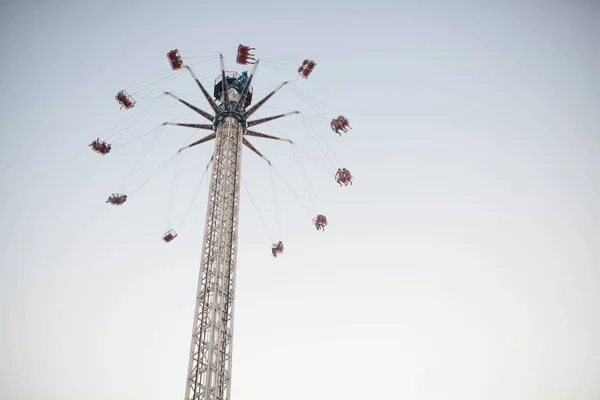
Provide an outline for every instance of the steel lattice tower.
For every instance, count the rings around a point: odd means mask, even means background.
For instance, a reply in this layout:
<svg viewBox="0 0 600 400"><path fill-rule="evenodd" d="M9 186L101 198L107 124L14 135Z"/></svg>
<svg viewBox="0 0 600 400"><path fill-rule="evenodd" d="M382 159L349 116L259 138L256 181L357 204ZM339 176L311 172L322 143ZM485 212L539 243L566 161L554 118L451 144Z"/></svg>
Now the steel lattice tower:
<svg viewBox="0 0 600 400"><path fill-rule="evenodd" d="M251 84L258 62L257 60L249 77L245 71L240 75L234 72L225 72L223 60L221 55L221 73L215 84L213 99L190 68L186 66L214 112L214 116L168 92L166 93L212 122L212 124L189 124L170 122L164 124L211 130L211 134L185 147L181 150L215 139L214 153L211 159L212 167L202 254L194 317L190 354L186 383L185 400L230 400L237 253L242 144L270 163L244 136L254 136L291 142L290 140L260 133L247 129L253 126L296 113L296 111L251 121L247 119L288 82L283 83L251 108L245 109L251 104L252 96Z"/></svg>

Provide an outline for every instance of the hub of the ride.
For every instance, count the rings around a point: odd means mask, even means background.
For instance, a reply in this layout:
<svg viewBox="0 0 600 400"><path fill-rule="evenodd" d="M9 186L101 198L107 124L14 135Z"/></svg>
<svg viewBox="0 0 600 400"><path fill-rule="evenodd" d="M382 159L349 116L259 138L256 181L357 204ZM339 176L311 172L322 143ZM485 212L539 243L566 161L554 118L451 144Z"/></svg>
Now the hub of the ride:
<svg viewBox="0 0 600 400"><path fill-rule="evenodd" d="M244 71L240 74L234 71L225 71L225 77L227 92L231 103L231 107L235 109L240 99L247 83L248 83L248 72ZM219 101L222 108L224 109L222 76L220 75L215 79L213 97L214 95L215 100ZM253 90L252 86L249 86L244 103L241 108L241 112L245 112L246 108L250 106L252 102L252 94Z"/></svg>

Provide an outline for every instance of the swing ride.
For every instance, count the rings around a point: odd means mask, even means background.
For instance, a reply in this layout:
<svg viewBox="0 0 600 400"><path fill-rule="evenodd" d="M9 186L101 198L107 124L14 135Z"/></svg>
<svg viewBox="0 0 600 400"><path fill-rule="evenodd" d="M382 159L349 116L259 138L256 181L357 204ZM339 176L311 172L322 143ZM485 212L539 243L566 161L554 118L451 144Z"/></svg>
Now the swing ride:
<svg viewBox="0 0 600 400"><path fill-rule="evenodd" d="M149 96L176 75L162 75L160 81L150 83L147 94L142 88L130 94L127 89L120 90L115 97L123 110L138 109L122 130L117 129L104 139L97 138L89 145L94 152L105 155L152 133L152 138L145 151L155 145L159 130L166 126L178 126L210 131L207 135L183 147L129 195L133 195L182 152L198 145L214 140L214 150L202 176L201 183L212 165L208 195L208 206L202 251L200 278L194 315L194 324L185 393L185 400L230 400L234 296L237 255L240 189L243 182L241 175L241 154L244 146L267 162L271 171L283 179L271 163L247 138L252 137L288 142L300 166L298 153L302 153L327 171L335 171L332 162L326 163L297 146L292 140L259 132L249 128L292 115L303 116L309 119L310 114L291 111L263 118L251 118L271 97L285 86L294 94L310 105L300 89L291 81L284 81L258 102L252 105L254 89L252 83L258 64L276 67L270 59L256 59L252 51L257 49L240 44L237 48L236 63L242 65L253 65L251 72L226 71L224 54L218 54L221 66L220 73L214 81L212 97L197 74L178 49L170 50L166 55L173 74L186 70L195 82L209 106L211 111L201 109L171 92L163 92L154 97ZM206 119L210 123L165 122L151 131L122 141L123 133L157 106L158 100L166 97L172 98ZM330 128L339 135L351 129L347 118L334 111L338 116L331 121ZM124 182L105 202L121 207L128 199ZM352 176L347 168L337 168L333 179L341 186L352 185ZM313 60L305 59L297 70L300 79L308 79L317 65ZM326 216L317 212L315 204L312 222L316 229L324 231L328 223ZM271 255L275 258L284 253L284 243L279 240L271 245ZM162 236L164 243L171 243L179 234L170 226ZM328 121L319 111L323 104L313 107L321 118ZM311 135L315 138L305 121L301 121ZM144 109L143 104L150 97L149 106ZM144 161L141 155L134 169Z"/></svg>

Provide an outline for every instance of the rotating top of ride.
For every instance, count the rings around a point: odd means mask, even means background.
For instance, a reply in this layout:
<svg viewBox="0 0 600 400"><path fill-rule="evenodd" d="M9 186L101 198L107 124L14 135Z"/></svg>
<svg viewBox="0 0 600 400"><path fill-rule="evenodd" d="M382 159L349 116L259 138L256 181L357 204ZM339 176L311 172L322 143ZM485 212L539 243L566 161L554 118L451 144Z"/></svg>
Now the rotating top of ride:
<svg viewBox="0 0 600 400"><path fill-rule="evenodd" d="M248 72L244 71L240 74L234 71L225 71L225 80L229 97L229 99L233 109L235 108L249 79ZM213 97L222 104L219 107L224 108L222 77L220 74L215 80ZM253 89L250 85L242 107L244 109L252 103L252 93Z"/></svg>
<svg viewBox="0 0 600 400"><path fill-rule="evenodd" d="M221 74L214 80L213 97L191 68L185 65L178 49L168 51L167 56L173 70L188 69L211 107L214 115L189 103L170 92L163 92L209 120L211 124L164 122L161 126L170 125L210 130L210 134L180 149L177 154L184 150L216 138L219 126L231 118L237 121L239 126L243 127L243 144L271 165L270 161L246 139L250 136L286 141L293 144L291 140L261 133L248 128L290 115L299 113L299 111L292 111L272 116L246 121L277 92L291 81L285 81L251 107L253 90L251 83L259 62L250 51L255 49L239 44L236 63L243 65L254 64L251 72L245 71L241 72L227 71L223 55L219 54L221 61ZM331 120L330 125L331 129L340 136L351 128L349 119L341 114ZM334 178L340 187L353 185L353 176L347 168L338 168ZM139 103L124 89L116 94L116 99L123 109L131 109ZM95 152L105 156L112 152L112 144L98 138L88 145ZM316 62L306 58L298 69L298 74L305 79L309 78L316 66ZM124 184L118 191L110 196L106 202L119 207L127 201L127 195L121 194ZM318 214L313 223L317 230L324 230L328 223L324 215ZM163 240L168 243L177 238L177 233L172 229L163 235ZM273 245L273 256L283 253L283 243L279 242ZM144 101L145 94L140 88L132 94L142 96L138 100ZM312 215L316 214L317 205L313 203L314 209L309 211ZM313 158L322 167L329 168ZM328 119L318 112L321 117ZM331 163L332 168L337 167Z"/></svg>

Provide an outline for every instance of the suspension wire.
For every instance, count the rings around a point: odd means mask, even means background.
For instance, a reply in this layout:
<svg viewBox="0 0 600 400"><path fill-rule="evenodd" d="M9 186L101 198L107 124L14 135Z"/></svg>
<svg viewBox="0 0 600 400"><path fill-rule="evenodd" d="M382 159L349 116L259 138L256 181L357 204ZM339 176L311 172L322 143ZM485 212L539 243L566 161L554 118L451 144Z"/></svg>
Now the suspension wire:
<svg viewBox="0 0 600 400"><path fill-rule="evenodd" d="M312 155L307 151L303 149L298 145L294 142L290 142L290 146L294 145L298 149L300 150L319 166L325 170L329 175L333 169L334 172L336 168L335 164L331 163L330 165L325 164L323 161L319 160L316 156ZM269 123L267 123L268 126L283 136L285 134L278 129ZM320 147L318 143L316 143L322 152L327 156L326 152ZM328 157L328 161L332 162L331 161ZM312 139L316 142L315 138ZM308 132L312 135L310 131ZM294 149L292 147L292 152Z"/></svg>
<svg viewBox="0 0 600 400"><path fill-rule="evenodd" d="M284 111L288 112L297 111L297 110L282 108L270 106L263 106L260 108L267 109L271 109L280 111ZM304 112L299 113L306 116L319 116L316 114L308 113Z"/></svg>
<svg viewBox="0 0 600 400"><path fill-rule="evenodd" d="M220 54L224 54L230 52L230 51L235 49L239 46L234 46L226 50L218 52Z"/></svg>
<svg viewBox="0 0 600 400"><path fill-rule="evenodd" d="M326 122L330 124L331 119L326 119L321 116L317 115L317 114L302 112L301 114L308 120L315 123L320 125Z"/></svg>
<svg viewBox="0 0 600 400"><path fill-rule="evenodd" d="M151 89L146 93L142 93L138 95L138 96L140 100L138 101L143 101L149 96L153 94L159 89L163 87L167 84L179 77L183 75L182 74L183 69L182 69L175 71L174 75L168 78L158 86ZM159 97L164 96L166 94L162 93L157 96Z"/></svg>
<svg viewBox="0 0 600 400"><path fill-rule="evenodd" d="M291 147L293 155L296 160L299 169L304 181L307 186L309 193L309 195L313 204L315 210L318 210L319 208L317 205L318 202L316 198L316 193L315 195L314 190L306 172L298 156L295 152L293 147Z"/></svg>
<svg viewBox="0 0 600 400"><path fill-rule="evenodd" d="M308 214L312 221L313 216L316 212L316 210L311 210L297 193L287 182L279 172L273 165L270 166L274 169L273 170L279 177L282 181L290 190L300 202L303 207L304 207Z"/></svg>
<svg viewBox="0 0 600 400"><path fill-rule="evenodd" d="M167 217L167 229L171 229L171 217L173 213L173 197L176 190L177 184L177 180L181 163L181 157L177 157L173 180L170 194L169 199L169 205Z"/></svg>
<svg viewBox="0 0 600 400"><path fill-rule="evenodd" d="M113 147L116 143L117 147L119 147L122 140L128 141L127 140L132 138L126 134L129 131L137 124L147 115L151 113L158 105L158 102L155 102L149 107L147 111L142 114L140 114L136 120L133 120L129 123L123 126L120 130L104 140L111 140Z"/></svg>
<svg viewBox="0 0 600 400"><path fill-rule="evenodd" d="M293 69L289 68L279 67L277 66L266 64L261 63L260 65L263 66L270 68L281 70L287 71L291 71Z"/></svg>
<svg viewBox="0 0 600 400"><path fill-rule="evenodd" d="M253 94L257 94L262 93L266 91L271 91L277 87L281 85L281 83L277 83L279 84L275 84L267 86L264 88L258 90L254 90L253 93ZM296 81L302 79L302 78L298 76L298 77L292 80L288 81L288 84ZM267 108L267 106L264 106L260 108ZM288 110L291 111L296 111L294 110Z"/></svg>
<svg viewBox="0 0 600 400"><path fill-rule="evenodd" d="M340 164L340 160L339 156L336 151L336 150L329 146L325 140L322 135L319 135L315 133L316 134L312 135L313 139L317 142L321 142L328 152L333 157L334 165L338 165ZM310 131L308 132L314 132L314 129L309 126L311 125L302 120L303 116L300 116L301 121L302 121L304 126ZM320 123L313 121L311 121L315 124L321 125Z"/></svg>
<svg viewBox="0 0 600 400"><path fill-rule="evenodd" d="M141 82L130 86L124 89L127 91L133 89L133 88L141 86L148 83L153 80L163 78L163 79L168 76L175 73L175 71L168 71L156 75Z"/></svg>
<svg viewBox="0 0 600 400"><path fill-rule="evenodd" d="M162 128L164 126L160 125L159 125L134 137L132 138L128 141L122 144L119 144L118 148L112 150L113 152L116 150L120 150L129 145L137 141Z"/></svg>
<svg viewBox="0 0 600 400"><path fill-rule="evenodd" d="M134 164L131 172L125 179L119 188L119 192L127 188L132 182L133 176L136 171L146 158L148 154L152 149L155 145L161 132L159 131L155 133L155 134L148 143L144 149L140 154L138 158ZM137 192L138 189L133 192Z"/></svg>
<svg viewBox="0 0 600 400"><path fill-rule="evenodd" d="M184 228L183 227L188 218L191 211L192 207L196 200L197 196L199 193L203 183L207 175L207 173L212 162L212 160L208 162L200 180L200 181L197 186L194 193L189 205L184 214L182 221L180 225L180 230Z"/></svg>
<svg viewBox="0 0 600 400"><path fill-rule="evenodd" d="M281 230L280 221L279 217L278 206L275 183L274 181L273 172L273 171L270 164L269 167L269 172L272 191L273 197L274 211L275 209L276 225L277 229L276 233L279 238L281 238Z"/></svg>
<svg viewBox="0 0 600 400"><path fill-rule="evenodd" d="M297 88L296 90L295 85L287 85L289 86L289 90L295 95L303 102L306 104L311 108L319 115L325 119L329 119L323 115L319 110L311 104L305 99L296 92Z"/></svg>
<svg viewBox="0 0 600 400"><path fill-rule="evenodd" d="M335 173L336 170L334 166L333 169L331 166L326 164L315 156L311 154L307 151L295 143L290 143L290 146L301 152L305 155L312 161L330 175L329 174Z"/></svg>
<svg viewBox="0 0 600 400"><path fill-rule="evenodd" d="M161 124L151 129L142 131L137 135L133 137L121 144L120 140L117 139L116 142L119 143L117 150L123 149L125 147L147 136L157 130L165 127ZM176 120L191 115L198 115L194 112L190 112L172 119ZM115 141L112 145L114 146Z"/></svg>
<svg viewBox="0 0 600 400"><path fill-rule="evenodd" d="M266 87L262 89L253 91L253 94L256 94L264 92L269 90L270 91L274 89L280 85L280 83L272 85ZM265 107L263 106L263 108L267 108Z"/></svg>
<svg viewBox="0 0 600 400"><path fill-rule="evenodd" d="M260 60L261 61L261 65L270 66L277 68L278 66L283 69L284 68L287 70L292 70L297 67L300 64L296 62L275 62L263 59L262 57Z"/></svg>
<svg viewBox="0 0 600 400"><path fill-rule="evenodd" d="M137 101L144 101L146 97L155 92L159 88L170 82L182 74L180 70L171 70L165 77L160 79L155 82L150 82L130 94L131 96L136 98Z"/></svg>
<svg viewBox="0 0 600 400"><path fill-rule="evenodd" d="M300 59L297 57L267 57L266 60L293 60L297 61Z"/></svg>
<svg viewBox="0 0 600 400"><path fill-rule="evenodd" d="M240 178L242 183L252 202L264 228L268 235L271 243L275 243L274 242L273 238L266 225L264 219L263 219L257 206L242 176L240 174Z"/></svg>
<svg viewBox="0 0 600 400"><path fill-rule="evenodd" d="M104 140L108 140L112 139L112 144L118 143L121 138L131 129L137 124L145 117L157 108L159 104L159 100L163 97L159 96L152 100L148 104L147 102L148 106L139 110L140 112L136 113L131 119L123 121L122 125L113 133Z"/></svg>
<svg viewBox="0 0 600 400"><path fill-rule="evenodd" d="M131 181L135 172L140 165L146 158L146 157L150 151L155 145L159 135L160 135L160 131L157 131L154 135L142 150L133 164L131 168L131 172L127 175L126 175L117 192L121 192L121 191L126 189L131 183Z"/></svg>
<svg viewBox="0 0 600 400"><path fill-rule="evenodd" d="M186 66L190 66L197 65L205 63L212 62L218 59L218 57L214 57L214 56L208 59L203 60L191 63L192 64L186 64ZM189 57L185 59L189 59L191 57Z"/></svg>
<svg viewBox="0 0 600 400"><path fill-rule="evenodd" d="M207 59L213 59L219 56L217 55L219 54L211 54L209 55L205 55L189 56L183 57L182 55L182 59L202 59L200 58Z"/></svg>
<svg viewBox="0 0 600 400"><path fill-rule="evenodd" d="M156 171L133 191L131 195L133 195L136 193L160 172L174 159L177 157L178 153L177 153L173 155Z"/></svg>
<svg viewBox="0 0 600 400"><path fill-rule="evenodd" d="M338 159L336 155L332 150L327 144L323 142L323 146L320 145L316 135L315 135L313 131L306 123L302 118L298 118L315 143L325 157L331 164L333 166L339 165ZM323 147L324 147L329 151L325 151Z"/></svg>
<svg viewBox="0 0 600 400"><path fill-rule="evenodd" d="M315 138L313 137L317 145L321 151L326 157L329 164L320 159L299 145L295 141L288 144L293 147L292 150L297 149L305 155L312 161L321 168L329 175L335 173L337 167L331 160L327 155L327 154L319 145ZM267 123L268 126L277 132L281 135L284 134L280 130L273 126L269 123ZM305 126L311 135L312 137L312 132Z"/></svg>
<svg viewBox="0 0 600 400"><path fill-rule="evenodd" d="M132 194L134 194L137 192L144 186L170 163L174 158L180 154L179 150L177 153L176 153L164 164L153 174L139 186L134 191ZM195 134L196 133L191 133L188 137L184 143L180 147L180 148L185 146ZM155 136L156 140L160 132ZM156 142L155 140L154 145Z"/></svg>
<svg viewBox="0 0 600 400"><path fill-rule="evenodd" d="M324 102L315 96L302 89L296 85L292 83L291 82L291 86L299 92L299 93L312 98L315 101L336 114L340 115L341 113L330 105Z"/></svg>
<svg viewBox="0 0 600 400"><path fill-rule="evenodd" d="M208 51L192 50L188 50L180 49L179 52L194 53L201 53L215 55L215 54L217 55L221 52L217 51ZM234 48L230 48L232 49L227 50L225 51L229 51Z"/></svg>
<svg viewBox="0 0 600 400"><path fill-rule="evenodd" d="M275 58L267 57L265 58L260 58L261 62L275 63L284 64L290 64L297 65L301 64L301 63L298 58Z"/></svg>
<svg viewBox="0 0 600 400"><path fill-rule="evenodd" d="M152 92L148 92L147 94L143 95L142 94L142 98L138 98L136 102L136 104L140 103L145 104L151 103L152 104L157 100L166 95L162 92L157 94L158 93Z"/></svg>
<svg viewBox="0 0 600 400"><path fill-rule="evenodd" d="M135 124L156 107L158 100L157 98L155 102L146 103L149 104L145 107L139 108L132 113L132 116L123 119L111 128L105 132L105 140L109 140L117 135L117 139L123 131L128 129Z"/></svg>

